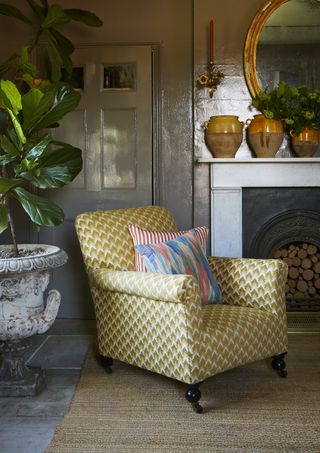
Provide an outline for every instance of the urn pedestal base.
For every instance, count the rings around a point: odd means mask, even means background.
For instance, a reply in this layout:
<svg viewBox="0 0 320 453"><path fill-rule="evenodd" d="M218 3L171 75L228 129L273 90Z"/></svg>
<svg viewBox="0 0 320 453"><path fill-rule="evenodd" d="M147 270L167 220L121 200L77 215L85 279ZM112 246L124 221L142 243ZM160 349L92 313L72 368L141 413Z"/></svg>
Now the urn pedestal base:
<svg viewBox="0 0 320 453"><path fill-rule="evenodd" d="M0 342L0 351L1 355L0 364L0 397L23 396L33 396L40 392L45 386L45 370L25 365L25 351L29 348L30 344L29 339L22 339L20 340L9 340Z"/></svg>

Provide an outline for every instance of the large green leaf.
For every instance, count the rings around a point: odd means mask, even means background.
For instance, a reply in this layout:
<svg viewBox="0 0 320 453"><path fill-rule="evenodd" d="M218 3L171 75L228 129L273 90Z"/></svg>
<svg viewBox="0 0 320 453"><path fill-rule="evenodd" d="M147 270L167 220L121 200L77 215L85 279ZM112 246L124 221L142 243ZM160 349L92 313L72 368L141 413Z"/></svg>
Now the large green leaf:
<svg viewBox="0 0 320 453"><path fill-rule="evenodd" d="M22 180L20 179L8 178L4 178L0 177L0 193L6 193L12 189L16 187L22 183Z"/></svg>
<svg viewBox="0 0 320 453"><path fill-rule="evenodd" d="M93 13L85 10L79 9L65 9L64 12L73 20L81 22L89 26L95 27L99 27L103 25L103 22Z"/></svg>
<svg viewBox="0 0 320 453"><path fill-rule="evenodd" d="M40 158L39 158L37 167L32 171L24 171L19 175L26 179L37 187L42 189L49 188L54 188L61 187L69 183L78 175L82 168L82 163L81 150L65 143L64 146L56 149L49 149L45 150Z"/></svg>
<svg viewBox="0 0 320 453"><path fill-rule="evenodd" d="M28 3L31 8L35 14L38 18L41 23L44 19L46 15L46 11L42 8L33 0L27 0Z"/></svg>
<svg viewBox="0 0 320 453"><path fill-rule="evenodd" d="M45 167L65 167L69 168L74 179L81 170L82 168L82 151L78 148L74 147L70 145L59 142L60 145L63 145L60 148L47 150L40 160L40 166L44 168Z"/></svg>
<svg viewBox="0 0 320 453"><path fill-rule="evenodd" d="M0 234L4 231L5 231L8 226L8 214L6 205L2 202L0 204Z"/></svg>
<svg viewBox="0 0 320 453"><path fill-rule="evenodd" d="M16 157L13 156L8 154L4 154L6 155L1 155L0 158L0 165L2 165L3 166L8 164L16 160Z"/></svg>
<svg viewBox="0 0 320 453"><path fill-rule="evenodd" d="M7 98L1 89L0 90L0 110L4 110L8 115L9 116L14 128L14 133L16 136L16 138L19 143L19 145L26 143L26 138L23 131L18 117L13 110L12 111L10 107L8 107L9 102ZM9 127L8 124L7 127ZM11 132L12 134L12 129Z"/></svg>
<svg viewBox="0 0 320 453"><path fill-rule="evenodd" d="M1 150L5 152L6 154L1 155L0 158L0 165L6 165L16 160L18 155L19 155L19 151L11 141L4 135L2 135L0 141L0 146Z"/></svg>
<svg viewBox="0 0 320 453"><path fill-rule="evenodd" d="M24 129L30 134L40 130L41 129L48 127L62 119L66 114L74 110L80 101L81 95L70 86L61 82L50 86L44 90L44 96L42 97L37 109L30 116L28 123L30 127Z"/></svg>
<svg viewBox="0 0 320 453"><path fill-rule="evenodd" d="M0 109L5 110L10 117L15 130L17 136L22 144L26 143L26 138L22 129L18 116L19 111L22 109L21 99L21 95L16 87L11 81L7 80L0 80Z"/></svg>
<svg viewBox="0 0 320 453"><path fill-rule="evenodd" d="M49 30L54 37L59 47L65 54L69 55L73 53L75 49L75 48L72 42L58 31L54 29L51 29Z"/></svg>
<svg viewBox="0 0 320 453"><path fill-rule="evenodd" d="M34 114L38 110L39 106L41 100L44 95L41 90L36 88L32 88L22 97L23 117L23 126L24 130L28 131L32 127Z"/></svg>
<svg viewBox="0 0 320 453"><path fill-rule="evenodd" d="M22 108L21 97L21 95L15 84L9 80L2 80L1 79L0 84L1 89L5 94L10 103L11 107L10 108L15 114L19 112Z"/></svg>
<svg viewBox="0 0 320 453"><path fill-rule="evenodd" d="M30 62L29 53L29 47L27 47L29 46L23 47L20 55L19 66L21 72L25 74L25 73L29 74L34 77L37 73L38 71L35 65Z"/></svg>
<svg viewBox="0 0 320 453"><path fill-rule="evenodd" d="M54 27L57 25L63 24L67 23L71 21L71 19L67 13L66 15L64 10L61 6L57 4L54 4L49 6L47 14L45 19L42 23L41 25L43 29Z"/></svg>
<svg viewBox="0 0 320 453"><path fill-rule="evenodd" d="M32 25L32 23L26 16L22 14L20 10L13 6L8 4L5 4L1 3L0 6L0 14L3 15L11 17L14 17L24 22L29 25Z"/></svg>
<svg viewBox="0 0 320 453"><path fill-rule="evenodd" d="M0 148L6 153L11 156L16 157L19 155L19 151L16 147L15 144L10 141L5 135L1 135L0 142Z"/></svg>
<svg viewBox="0 0 320 453"><path fill-rule="evenodd" d="M56 188L62 187L70 182L74 179L70 168L64 167L51 167L47 168L41 168L38 175L33 172L24 172L20 174L20 176L32 183L36 187L41 189Z"/></svg>
<svg viewBox="0 0 320 453"><path fill-rule="evenodd" d="M54 83L58 82L61 78L61 73L62 61L59 54L56 50L56 49L51 46L50 45L47 49L48 61L49 59L50 64L48 72L49 79Z"/></svg>
<svg viewBox="0 0 320 453"><path fill-rule="evenodd" d="M26 190L20 187L13 189L14 197L19 201L23 208L30 218L36 225L41 226L45 226L52 227L58 225L62 223L64 219L64 214L61 208L55 204L46 199L30 193Z"/></svg>
<svg viewBox="0 0 320 453"><path fill-rule="evenodd" d="M65 45L65 41L59 41L59 33L53 29L49 29L46 33L49 45L49 48L47 49L50 62L52 75L51 74L52 81L58 82L61 78L61 67L63 66L66 70L68 74L72 74L72 61L70 57L70 48L67 44L67 47ZM65 46L67 48L67 52L65 49Z"/></svg>
<svg viewBox="0 0 320 453"><path fill-rule="evenodd" d="M33 144L32 143L32 147L26 152L25 159L32 161L39 159L43 154L52 140L50 136L48 135L44 135L46 136L41 137L38 141Z"/></svg>

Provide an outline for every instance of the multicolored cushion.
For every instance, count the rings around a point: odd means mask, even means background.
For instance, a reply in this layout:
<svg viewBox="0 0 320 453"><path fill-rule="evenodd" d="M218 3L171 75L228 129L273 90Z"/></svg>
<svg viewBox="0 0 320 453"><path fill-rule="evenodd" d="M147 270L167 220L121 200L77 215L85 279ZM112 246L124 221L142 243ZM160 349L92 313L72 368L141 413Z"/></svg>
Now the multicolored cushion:
<svg viewBox="0 0 320 453"><path fill-rule="evenodd" d="M149 231L139 227L133 224L129 223L128 225L128 229L132 238L134 246L139 245L145 245L163 243L187 233L187 230L181 231ZM206 243L208 235L208 228L205 226L193 228L194 230L203 250L204 254L206 254ZM143 260L141 255L135 247L135 267L136 271L141 272L146 272L146 267Z"/></svg>
<svg viewBox="0 0 320 453"><path fill-rule="evenodd" d="M149 245L137 245L136 249L142 256L145 265L148 272L168 274L186 274L195 276L199 283L201 298L203 304L209 304L218 303L221 299L221 294L216 281L212 274L206 257L202 250L197 234L195 230L191 230L186 233L164 243Z"/></svg>

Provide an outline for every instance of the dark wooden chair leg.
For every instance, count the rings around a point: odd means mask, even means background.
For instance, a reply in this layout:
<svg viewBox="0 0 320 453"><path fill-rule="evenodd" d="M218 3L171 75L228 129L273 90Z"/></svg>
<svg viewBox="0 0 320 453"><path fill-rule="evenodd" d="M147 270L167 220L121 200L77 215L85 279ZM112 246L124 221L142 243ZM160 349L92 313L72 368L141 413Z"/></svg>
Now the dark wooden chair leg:
<svg viewBox="0 0 320 453"><path fill-rule="evenodd" d="M203 411L203 407L197 402L199 401L201 397L201 393L199 389L199 384L195 384L193 385L189 385L185 393L185 397L192 405L193 410L197 413L202 413Z"/></svg>
<svg viewBox="0 0 320 453"><path fill-rule="evenodd" d="M286 352L272 357L272 366L273 368L277 373L280 377L284 378L287 376L287 372L285 369L286 365L284 359L284 358L287 353Z"/></svg>
<svg viewBox="0 0 320 453"><path fill-rule="evenodd" d="M106 373L111 374L112 372L111 366L113 365L113 360L112 358L101 355L100 356L100 362L101 366L105 369Z"/></svg>

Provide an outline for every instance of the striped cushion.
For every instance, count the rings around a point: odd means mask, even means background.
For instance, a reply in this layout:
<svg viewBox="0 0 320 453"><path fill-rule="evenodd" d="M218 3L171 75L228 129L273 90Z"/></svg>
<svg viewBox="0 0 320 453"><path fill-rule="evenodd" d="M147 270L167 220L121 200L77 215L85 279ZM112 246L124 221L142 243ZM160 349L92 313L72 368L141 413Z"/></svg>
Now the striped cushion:
<svg viewBox="0 0 320 453"><path fill-rule="evenodd" d="M160 243L151 245L138 245L135 247L142 257L148 272L167 274L186 274L195 276L199 284L202 303L207 304L218 303L221 299L221 294L216 281L212 274L209 264L199 242L197 234L195 230L191 230L186 233L164 243Z"/></svg>
<svg viewBox="0 0 320 453"><path fill-rule="evenodd" d="M139 227L133 224L129 223L128 228L133 241L134 246L139 245L157 244L171 240L188 232L186 231L149 231ZM203 250L204 254L206 254L206 243L208 235L208 229L205 225L201 227L197 227L192 230L195 232ZM146 267L140 253L138 251L135 246L135 267L136 271L142 272L146 272Z"/></svg>

